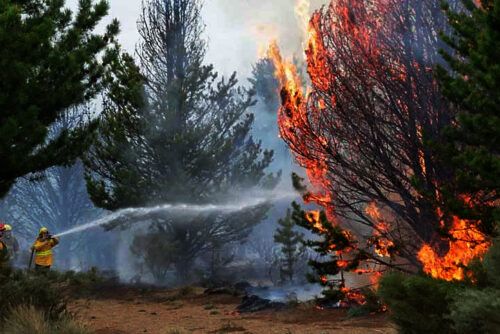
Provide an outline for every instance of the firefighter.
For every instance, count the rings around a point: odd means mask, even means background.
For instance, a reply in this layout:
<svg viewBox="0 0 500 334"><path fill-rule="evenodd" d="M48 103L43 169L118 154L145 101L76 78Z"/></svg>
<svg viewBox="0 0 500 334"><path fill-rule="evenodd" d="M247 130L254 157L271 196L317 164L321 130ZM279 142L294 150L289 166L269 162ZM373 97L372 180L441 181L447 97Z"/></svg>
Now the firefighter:
<svg viewBox="0 0 500 334"><path fill-rule="evenodd" d="M13 234L12 228L10 225L6 224L4 225L5 229L4 234L2 238L3 241L5 245L6 245L9 252L9 261L14 262L16 257L19 250L19 244L17 240Z"/></svg>
<svg viewBox="0 0 500 334"><path fill-rule="evenodd" d="M35 254L35 267L36 271L44 272L49 270L53 263L52 249L59 243L59 239L50 235L49 231L46 227L42 227L39 232L38 237L32 247Z"/></svg>
<svg viewBox="0 0 500 334"><path fill-rule="evenodd" d="M0 223L0 269L5 267L8 265L9 259L9 251L6 244L4 243L3 238L5 231L5 225L2 223Z"/></svg>

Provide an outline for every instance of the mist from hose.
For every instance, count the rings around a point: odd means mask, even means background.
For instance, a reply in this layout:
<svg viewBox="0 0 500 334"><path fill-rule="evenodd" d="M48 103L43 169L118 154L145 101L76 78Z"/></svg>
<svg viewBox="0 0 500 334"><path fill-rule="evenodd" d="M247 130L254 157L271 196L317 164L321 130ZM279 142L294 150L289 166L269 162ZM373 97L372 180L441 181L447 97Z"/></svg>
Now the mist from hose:
<svg viewBox="0 0 500 334"><path fill-rule="evenodd" d="M287 199L295 198L298 194L288 191L283 192L275 191L264 193L254 194L238 201L219 204L206 204L202 205L190 204L164 204L150 207L128 208L122 209L108 214L103 217L86 224L80 225L59 233L54 236L60 237L78 233L94 228L111 224L125 218L128 220L143 218L155 214L181 214L185 216L194 215L202 213L210 213L217 212L223 214L228 214L249 209L271 202L275 202Z"/></svg>

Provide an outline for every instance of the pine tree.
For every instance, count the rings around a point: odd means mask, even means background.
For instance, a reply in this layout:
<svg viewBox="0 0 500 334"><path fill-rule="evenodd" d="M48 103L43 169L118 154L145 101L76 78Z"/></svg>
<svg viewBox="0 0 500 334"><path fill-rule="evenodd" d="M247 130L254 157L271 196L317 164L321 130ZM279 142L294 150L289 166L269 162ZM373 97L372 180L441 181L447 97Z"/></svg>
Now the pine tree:
<svg viewBox="0 0 500 334"><path fill-rule="evenodd" d="M309 275L309 280L314 283L318 283L325 287L323 294L327 299L338 301L345 297L345 283L344 272L353 271L360 265L360 261L366 259L363 252L359 251L356 255L351 251L356 248L355 241L351 234L347 231L329 221L324 211L304 211L295 201L292 205L293 209L291 219L295 224L304 228L320 238L318 239L306 240L304 244L315 251L319 256L319 260L310 260L309 264L315 272ZM349 253L349 259L343 258L343 253Z"/></svg>
<svg viewBox="0 0 500 334"><path fill-rule="evenodd" d="M452 126L447 128L439 142L430 142L430 146L440 154L440 162L452 170L453 178L441 187L442 195L435 199L436 206L462 218L480 221L484 232L491 235L498 234L499 213L498 204L500 172L499 148L500 120L500 96L498 89L500 82L500 67L498 61L500 54L500 1L488 0L477 2L463 0L463 11L457 13L449 5L444 6L450 25L453 29L452 34L441 36L450 48L442 53L449 67L438 67L438 77L444 93L454 104L456 116ZM407 277L397 273L382 278L379 293L390 307L393 320L403 332L482 333L498 333L500 326L498 316L500 309L500 282L498 278L500 271L500 243L497 237L482 261L478 260L467 268L469 277L474 277L463 282L447 282L429 277L413 276Z"/></svg>
<svg viewBox="0 0 500 334"><path fill-rule="evenodd" d="M302 233L295 231L296 225L292 218L291 210L287 210L286 216L278 221L279 226L274 235L274 241L281 245L282 261L283 263L280 270L282 281L294 282L295 274L297 270L296 266L304 254L303 240L304 236Z"/></svg>
<svg viewBox="0 0 500 334"><path fill-rule="evenodd" d="M236 75L220 79L211 65L204 65L206 43L201 37L203 26L200 15L201 6L198 0L151 0L144 2L142 15L138 23L141 40L137 51L143 80L137 75L134 80L135 91L124 104L121 96L113 96L105 102L104 123L99 132L99 141L92 149L86 160L88 172L88 188L93 200L98 206L111 210L127 207L148 206L167 203L215 204L234 200L236 194L255 188L273 188L277 179L264 171L272 160L272 152L262 150L261 145L248 136L253 120L248 108L253 105L252 94L237 85ZM165 243L175 240L175 267L180 277L186 278L195 259L215 242L222 244L244 238L264 216L269 206L265 205L228 216L219 214L153 217L148 235L167 234L170 238L163 238ZM118 76L114 86L129 85L128 81L123 84ZM147 247L164 247L159 243L147 243ZM154 253L147 250L142 254ZM123 75L128 80L131 76Z"/></svg>
<svg viewBox="0 0 500 334"><path fill-rule="evenodd" d="M500 212L498 208L498 202L500 194L500 160L499 156L500 140L500 95L498 89L500 85L500 66L498 60L500 56L500 2L493 0L483 0L478 7L472 0L463 0L464 11L456 12L449 5L444 6L453 33L442 37L451 50L442 52L449 67L439 67L438 75L444 94L455 104L457 116L453 127L449 127L444 134L444 142L437 145L443 162L452 168L454 175L453 181L445 185L443 191L444 207L449 209L451 213L462 218L481 220L484 232L489 234L494 233L495 221L500 221Z"/></svg>
<svg viewBox="0 0 500 334"><path fill-rule="evenodd" d="M18 178L27 174L40 172L52 166L69 164L75 160L89 144L94 123L87 124L51 137L49 133L51 125L71 107L92 99L102 90L108 67L116 58L119 53L115 38L119 30L118 23L115 19L107 26L104 33L100 34L93 32L97 26L108 13L109 5L105 0L99 0L96 4L91 0L80 0L78 10L75 15L65 7L65 0L30 0L26 1L4 0L0 2L0 184L0 198L5 195Z"/></svg>
<svg viewBox="0 0 500 334"><path fill-rule="evenodd" d="M261 58L253 67L252 72L252 76L249 80L258 97L262 102L264 106L264 111L275 114L279 107L280 102L279 99L279 83L275 75L275 67L271 59L267 58Z"/></svg>

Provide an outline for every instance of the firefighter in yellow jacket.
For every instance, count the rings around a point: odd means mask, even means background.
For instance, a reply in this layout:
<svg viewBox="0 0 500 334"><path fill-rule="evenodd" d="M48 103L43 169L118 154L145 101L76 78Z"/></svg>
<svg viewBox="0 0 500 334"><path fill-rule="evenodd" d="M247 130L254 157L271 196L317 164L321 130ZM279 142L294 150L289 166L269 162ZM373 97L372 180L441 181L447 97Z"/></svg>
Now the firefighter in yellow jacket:
<svg viewBox="0 0 500 334"><path fill-rule="evenodd" d="M56 246L59 242L58 238L51 236L47 228L42 227L39 232L38 237L32 247L32 249L35 253L35 267L37 271L45 271L49 270L53 263L52 248Z"/></svg>

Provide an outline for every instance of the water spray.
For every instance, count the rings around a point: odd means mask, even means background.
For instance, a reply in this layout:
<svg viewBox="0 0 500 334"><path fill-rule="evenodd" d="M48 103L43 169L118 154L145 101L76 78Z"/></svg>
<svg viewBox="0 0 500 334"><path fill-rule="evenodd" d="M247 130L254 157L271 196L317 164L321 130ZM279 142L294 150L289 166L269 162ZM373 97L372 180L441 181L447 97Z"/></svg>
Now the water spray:
<svg viewBox="0 0 500 334"><path fill-rule="evenodd" d="M88 223L74 227L68 230L62 232L55 235L55 237L60 237L82 232L100 226L108 225L123 218L132 219L138 219L149 215L162 213L171 214L196 215L196 214L218 212L228 214L257 207L266 203L281 200L293 198L297 196L295 193L287 191L288 192L270 192L256 196L252 196L250 200L220 204L207 204L203 205L187 204L164 204L150 207L128 208L123 209L110 213L103 217Z"/></svg>

